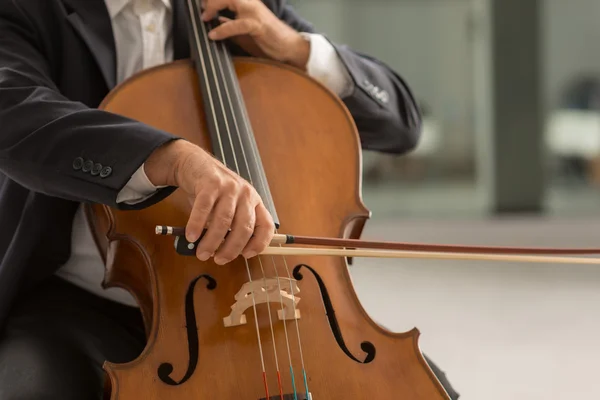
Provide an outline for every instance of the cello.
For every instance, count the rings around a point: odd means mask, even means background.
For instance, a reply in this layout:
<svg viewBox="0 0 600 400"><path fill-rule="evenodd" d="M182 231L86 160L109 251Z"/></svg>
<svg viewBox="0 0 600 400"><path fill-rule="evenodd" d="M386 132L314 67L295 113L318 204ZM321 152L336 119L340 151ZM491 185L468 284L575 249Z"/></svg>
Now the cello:
<svg viewBox="0 0 600 400"><path fill-rule="evenodd" d="M158 237L156 225L167 221L177 227L185 224L191 208L185 194L178 191L156 205L140 211L121 211L94 204L87 209L93 233L107 264L106 285L122 287L134 295L142 311L148 339L146 348L135 361L120 365L105 363L109 397L114 400L147 399L282 399L448 399L447 395L419 351L417 330L399 334L386 331L369 318L355 294L345 258L355 253L334 254L300 253L285 254L267 253L248 260L239 258L225 266L181 256L195 247L178 236L175 245ZM203 23L196 1L186 0L193 58L145 70L115 88L99 107L104 110L126 116L180 136L211 152L215 157L255 186L287 242L298 235L327 238L357 239L370 214L360 199L361 162L358 135L350 113L336 96L298 70L276 62L254 59L233 59L223 43L209 40L206 32L217 22ZM283 251L284 247L274 246L271 251ZM165 227L166 234L175 230Z"/></svg>
<svg viewBox="0 0 600 400"><path fill-rule="evenodd" d="M140 211L121 211L97 204L87 206L87 214L93 235L106 263L105 287L123 287L135 297L142 312L148 339L146 348L136 360L120 365L105 363L107 387L111 400L156 399L257 399L366 399L370 398L441 399L449 398L419 351L417 330L401 334L387 332L370 319L363 309L353 289L345 257L275 256L262 255L248 260L240 258L224 266L179 255L172 244L155 235L155 226L167 220L172 225L184 225L191 207L185 195L178 190L159 203ZM218 21L202 22L197 1L187 0L188 25L191 42L191 60L181 60L142 71L111 91L98 108L165 130L204 148L254 186L273 217L279 232L334 237L357 237L370 214L360 199L361 173L360 145L355 123L342 101L326 88L297 69L278 62L247 58L233 59L224 43L208 39L207 31Z"/></svg>

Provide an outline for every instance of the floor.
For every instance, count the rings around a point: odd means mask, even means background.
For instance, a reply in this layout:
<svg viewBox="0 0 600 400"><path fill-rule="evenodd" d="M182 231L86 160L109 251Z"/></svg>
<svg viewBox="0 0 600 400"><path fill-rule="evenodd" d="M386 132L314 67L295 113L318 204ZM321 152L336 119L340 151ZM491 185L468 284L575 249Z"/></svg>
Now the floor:
<svg viewBox="0 0 600 400"><path fill-rule="evenodd" d="M596 368L600 355L600 266L585 266L484 262L360 259L352 268L356 289L365 308L372 318L396 331L405 331L416 327L421 331L420 348L441 366L464 400L513 400L600 399L600 385ZM500 245L574 247L600 247L597 239L600 231L600 204L592 192L587 199L577 198L568 190L552 194L555 214L547 218L488 219L469 211L468 197L457 194L456 186L451 194L411 191L411 195L366 191L367 202L375 216L368 226L363 238L403 241ZM411 198L415 206L411 212L410 204L398 203ZM590 209L572 208L575 202Z"/></svg>

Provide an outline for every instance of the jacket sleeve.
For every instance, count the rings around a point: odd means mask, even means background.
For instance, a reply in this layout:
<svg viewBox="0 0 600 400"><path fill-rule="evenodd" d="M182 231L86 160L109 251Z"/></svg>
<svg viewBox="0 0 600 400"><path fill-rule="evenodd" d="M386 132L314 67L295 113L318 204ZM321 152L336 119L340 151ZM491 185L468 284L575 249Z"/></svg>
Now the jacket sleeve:
<svg viewBox="0 0 600 400"><path fill-rule="evenodd" d="M35 29L13 0L0 0L0 172L30 190L52 196L80 202L90 202L99 203L122 209L141 209L157 202L172 193L175 188L165 188L146 201L132 205L117 202L118 194L135 172L156 148L176 138L172 135L127 118L96 109L92 109L81 103L71 101L62 95L51 78L50 67L37 38Z"/></svg>
<svg viewBox="0 0 600 400"><path fill-rule="evenodd" d="M420 110L416 100L406 81L387 65L371 56L359 53L347 46L334 43L330 41L347 70L353 82L354 87L350 94L342 98L352 115L359 131L362 147L367 150L399 154L407 153L415 148L420 137L422 119ZM299 32L317 33L312 25L304 19L289 5L283 0L271 0L272 9L278 17ZM269 4L269 0L265 0L265 4Z"/></svg>

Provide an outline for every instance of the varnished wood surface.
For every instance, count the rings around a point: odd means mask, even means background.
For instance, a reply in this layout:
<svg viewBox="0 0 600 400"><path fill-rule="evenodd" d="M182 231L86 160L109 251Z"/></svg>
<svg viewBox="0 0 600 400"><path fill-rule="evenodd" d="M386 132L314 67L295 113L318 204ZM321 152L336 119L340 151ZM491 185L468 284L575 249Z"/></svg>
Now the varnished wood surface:
<svg viewBox="0 0 600 400"><path fill-rule="evenodd" d="M154 235L155 225L186 225L190 202L179 190L161 203L141 211L120 211L94 206L92 218L99 247L107 251L107 284L121 286L132 292L141 304L148 330L148 346L138 359L126 365L105 364L112 383L111 397L115 400L156 399L200 400L204 399L253 400L265 397L253 310L246 310L248 324L225 329L223 322L235 301L234 296L248 279L245 262L242 258L224 266L176 255L171 239ZM358 137L351 116L341 102L323 87L296 70L265 61L235 60L235 66L281 224L280 233L328 237L358 237L369 213L360 200L360 153ZM367 340L375 345L376 355L373 362L364 364L354 361L342 351L332 332L316 277L305 268L301 270L303 278L299 283L299 331L310 391L314 400L381 399L446 399L447 395L425 362L418 347L418 330L396 335L382 329L367 316L354 291L344 258L332 257L281 257L262 256L249 261L253 279L277 276L286 277L296 265L307 264L319 274L331 300L343 339L350 352L360 361L365 357L360 344ZM189 62L180 61L143 72L117 88L107 99L101 108L133 118L183 137L210 150L196 74ZM272 334L267 305L256 307L271 396L278 393L273 344L274 337L285 393L292 392L284 324L277 319L278 304L271 304ZM208 291L205 279L198 281L193 296L199 346L198 363L194 373L183 385L171 386L158 380L157 371L162 363L173 363L173 379L180 380L186 372L189 358L184 299L190 283L205 273L216 279L217 287ZM298 339L295 322L287 321L287 329L297 389L303 391Z"/></svg>

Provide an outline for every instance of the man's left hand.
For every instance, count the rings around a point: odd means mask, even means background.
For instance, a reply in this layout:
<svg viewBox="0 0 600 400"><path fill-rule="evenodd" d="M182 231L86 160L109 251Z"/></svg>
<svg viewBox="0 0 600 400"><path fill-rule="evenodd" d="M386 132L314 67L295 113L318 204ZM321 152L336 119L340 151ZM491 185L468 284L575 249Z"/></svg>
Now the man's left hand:
<svg viewBox="0 0 600 400"><path fill-rule="evenodd" d="M306 40L295 30L276 17L265 5L261 0L202 0L203 9L202 18L205 22L214 19L221 10L228 9L236 13L236 19L232 20L224 17L219 17L220 25L210 31L209 38L215 40L222 40L230 38L247 52L256 57L264 57L287 63L301 69L305 70L310 55L310 43Z"/></svg>

